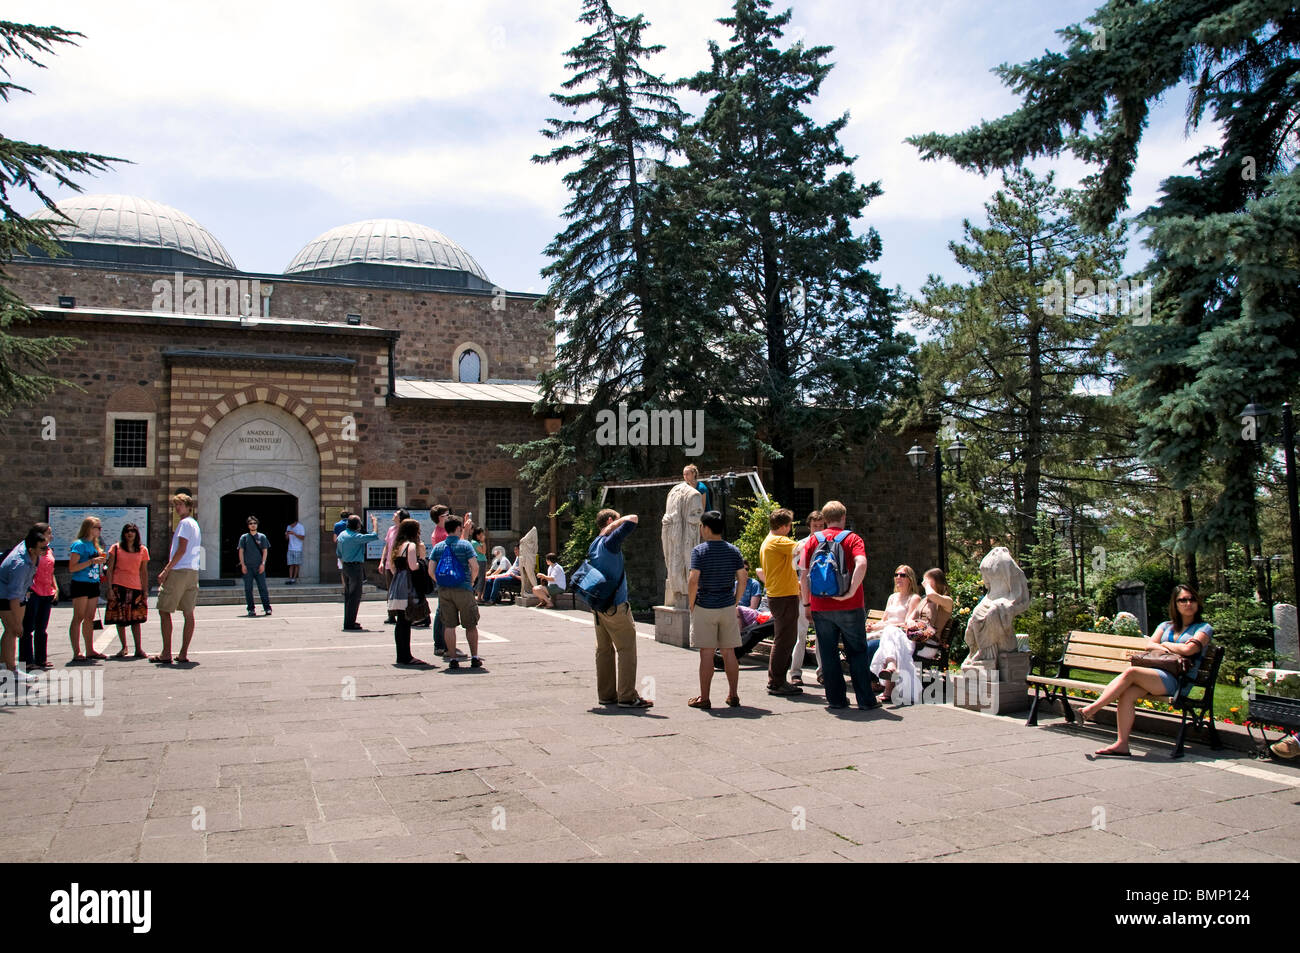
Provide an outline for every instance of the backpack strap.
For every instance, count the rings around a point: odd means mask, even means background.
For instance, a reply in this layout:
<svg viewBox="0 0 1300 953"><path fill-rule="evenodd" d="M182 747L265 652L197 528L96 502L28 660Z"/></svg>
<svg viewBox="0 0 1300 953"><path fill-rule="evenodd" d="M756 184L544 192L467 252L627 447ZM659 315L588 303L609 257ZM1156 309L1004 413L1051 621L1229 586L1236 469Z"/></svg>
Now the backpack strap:
<svg viewBox="0 0 1300 953"><path fill-rule="evenodd" d="M835 538L835 543L842 543L847 537L852 532L846 529L840 532Z"/></svg>

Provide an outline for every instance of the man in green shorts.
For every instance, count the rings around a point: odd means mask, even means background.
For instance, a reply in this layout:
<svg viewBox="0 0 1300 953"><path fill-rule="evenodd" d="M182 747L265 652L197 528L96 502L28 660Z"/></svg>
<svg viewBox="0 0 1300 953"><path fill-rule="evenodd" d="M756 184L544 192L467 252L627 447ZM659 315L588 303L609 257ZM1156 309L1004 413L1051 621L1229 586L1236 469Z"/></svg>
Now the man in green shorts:
<svg viewBox="0 0 1300 953"><path fill-rule="evenodd" d="M477 656L479 610L473 587L479 569L474 546L460 536L461 518L449 515L443 525L447 537L433 547L428 561L434 573L438 589L439 612L446 640L446 655L449 670L459 669L459 661L456 657L456 627L464 626L470 651L470 668L482 668L482 660Z"/></svg>

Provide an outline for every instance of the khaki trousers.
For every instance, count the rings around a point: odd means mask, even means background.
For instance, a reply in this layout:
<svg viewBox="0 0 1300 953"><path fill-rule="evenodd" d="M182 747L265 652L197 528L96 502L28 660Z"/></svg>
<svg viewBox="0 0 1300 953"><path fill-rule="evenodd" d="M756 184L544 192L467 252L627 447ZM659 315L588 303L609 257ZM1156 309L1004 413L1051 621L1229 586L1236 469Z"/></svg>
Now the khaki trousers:
<svg viewBox="0 0 1300 953"><path fill-rule="evenodd" d="M595 619L597 687L599 701L633 702L639 697L636 688L637 659L636 654L636 632L629 604L625 602L609 613L593 613Z"/></svg>

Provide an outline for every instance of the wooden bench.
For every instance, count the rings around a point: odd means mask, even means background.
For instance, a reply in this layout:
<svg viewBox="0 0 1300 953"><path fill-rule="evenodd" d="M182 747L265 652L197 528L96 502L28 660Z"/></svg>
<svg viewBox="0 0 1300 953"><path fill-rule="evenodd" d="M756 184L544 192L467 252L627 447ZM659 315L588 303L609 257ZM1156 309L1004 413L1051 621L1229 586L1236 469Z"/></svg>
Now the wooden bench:
<svg viewBox="0 0 1300 953"><path fill-rule="evenodd" d="M1067 723L1076 723L1075 714L1068 701L1067 690L1072 689L1099 695L1105 688L1104 684L1072 678L1071 673L1082 671L1116 676L1130 666L1130 654L1150 649L1147 638L1075 630L1069 633L1054 677L1030 673L1026 680L1034 686L1034 697L1026 725L1036 727L1040 700L1059 701ZM1183 757L1185 736L1189 722L1198 729L1207 729L1212 750L1222 749L1213 716L1213 693L1224 649L1212 643L1207 649L1196 678L1191 683L1191 687L1204 689L1200 698L1181 692L1187 683L1184 678L1178 696L1165 698L1180 714L1180 728L1172 758Z"/></svg>
<svg viewBox="0 0 1300 953"><path fill-rule="evenodd" d="M949 645L954 624L954 620L951 616L937 637L923 642L914 642L913 661L917 666L923 689L936 678L947 672L949 665ZM869 610L867 614L867 624L883 621L886 613L882 610ZM937 649L934 657L924 657L919 654L927 648ZM867 632L868 639L872 638L872 632Z"/></svg>

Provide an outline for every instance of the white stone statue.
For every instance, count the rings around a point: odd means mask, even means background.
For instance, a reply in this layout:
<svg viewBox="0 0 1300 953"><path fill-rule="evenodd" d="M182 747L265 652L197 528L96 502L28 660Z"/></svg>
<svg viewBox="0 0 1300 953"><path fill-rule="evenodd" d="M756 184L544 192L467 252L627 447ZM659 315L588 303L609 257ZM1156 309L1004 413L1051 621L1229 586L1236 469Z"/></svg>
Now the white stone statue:
<svg viewBox="0 0 1300 953"><path fill-rule="evenodd" d="M521 572L521 593L524 598L530 595L533 587L537 585L536 571L538 551L538 536L536 527L532 527L519 541L519 561Z"/></svg>
<svg viewBox="0 0 1300 953"><path fill-rule="evenodd" d="M992 662L996 664L1000 654L1017 652L1017 644L1014 628L1014 619L1028 608L1031 598L1026 577L1005 547L995 547L980 563L981 576L988 592L975 608L967 625L965 638L970 652L962 667L973 667L974 662Z"/></svg>
<svg viewBox="0 0 1300 953"><path fill-rule="evenodd" d="M661 539L667 574L664 605L671 607L684 606L688 591L691 551L700 542L699 529L704 509L704 497L693 485L684 482L675 484L668 494L665 514L663 518Z"/></svg>

